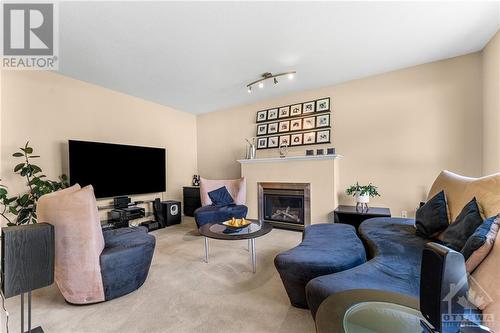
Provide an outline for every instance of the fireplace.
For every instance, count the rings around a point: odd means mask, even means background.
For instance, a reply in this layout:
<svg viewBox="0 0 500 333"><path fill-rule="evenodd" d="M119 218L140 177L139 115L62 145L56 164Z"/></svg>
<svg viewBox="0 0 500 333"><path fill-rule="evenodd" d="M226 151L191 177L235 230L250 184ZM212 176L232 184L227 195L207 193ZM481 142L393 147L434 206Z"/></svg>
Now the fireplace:
<svg viewBox="0 0 500 333"><path fill-rule="evenodd" d="M265 183L258 183L258 209L259 219L270 223L276 227L297 230L303 230L305 226L310 224L310 183Z"/></svg>

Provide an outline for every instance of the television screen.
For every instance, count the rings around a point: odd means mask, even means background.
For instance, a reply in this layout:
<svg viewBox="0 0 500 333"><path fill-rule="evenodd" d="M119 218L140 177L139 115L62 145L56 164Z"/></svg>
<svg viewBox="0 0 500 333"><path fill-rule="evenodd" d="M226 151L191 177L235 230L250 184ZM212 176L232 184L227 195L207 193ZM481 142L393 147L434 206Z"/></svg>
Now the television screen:
<svg viewBox="0 0 500 333"><path fill-rule="evenodd" d="M82 186L93 185L96 198L102 198L125 195L165 192L166 188L166 150L162 148L155 148L125 145L81 141L69 140L69 176L71 185L78 183Z"/></svg>

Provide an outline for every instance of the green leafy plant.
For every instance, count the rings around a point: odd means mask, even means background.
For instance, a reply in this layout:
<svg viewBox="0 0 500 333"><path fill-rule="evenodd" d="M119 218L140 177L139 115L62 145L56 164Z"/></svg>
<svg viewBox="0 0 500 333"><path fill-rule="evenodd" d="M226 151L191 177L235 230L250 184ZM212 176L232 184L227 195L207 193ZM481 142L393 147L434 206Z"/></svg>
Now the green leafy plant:
<svg viewBox="0 0 500 333"><path fill-rule="evenodd" d="M365 195L369 195L370 197L381 196L378 192L378 188L370 183L367 185L360 185L357 181L356 184L352 185L346 190L346 194L355 197L358 193L360 196Z"/></svg>
<svg viewBox="0 0 500 333"><path fill-rule="evenodd" d="M29 146L29 142L22 148L12 156L24 160L15 166L13 171L25 179L28 191L17 196L9 197L7 189L4 185L0 185L0 203L3 207L0 214L6 220L8 225L16 225L33 223L37 223L36 209L36 205L40 197L45 194L50 193L69 186L67 175L61 175L58 181L48 180L46 176L42 173L42 169L37 165L32 162L32 160L41 157L33 154L33 148ZM14 222L9 218L8 213L15 216Z"/></svg>

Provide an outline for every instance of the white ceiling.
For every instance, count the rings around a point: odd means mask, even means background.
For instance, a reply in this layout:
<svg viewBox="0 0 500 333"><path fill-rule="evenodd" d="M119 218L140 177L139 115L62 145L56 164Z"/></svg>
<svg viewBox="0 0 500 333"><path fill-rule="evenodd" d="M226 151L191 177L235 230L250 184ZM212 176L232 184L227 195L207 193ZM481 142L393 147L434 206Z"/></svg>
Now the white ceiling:
<svg viewBox="0 0 500 333"><path fill-rule="evenodd" d="M60 73L168 106L196 114L253 102L293 92L317 88L406 67L452 57L481 50L500 26L500 2L484 2L222 2L60 2ZM278 72L297 69L296 79L279 84L248 94L244 86L266 71Z"/></svg>

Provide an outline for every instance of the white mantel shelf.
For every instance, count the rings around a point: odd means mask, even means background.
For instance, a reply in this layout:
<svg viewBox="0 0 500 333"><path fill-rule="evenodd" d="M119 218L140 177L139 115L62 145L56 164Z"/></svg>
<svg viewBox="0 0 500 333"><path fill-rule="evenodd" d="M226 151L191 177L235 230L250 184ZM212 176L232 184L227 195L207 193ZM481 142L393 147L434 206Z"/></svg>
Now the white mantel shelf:
<svg viewBox="0 0 500 333"><path fill-rule="evenodd" d="M336 154L334 155L324 155L302 156L291 156L282 158L280 157L264 158L248 159L244 159L236 160L241 164L264 163L284 162L291 161L304 161L311 160L309 161L322 160L329 160L340 159L344 157L341 155Z"/></svg>

